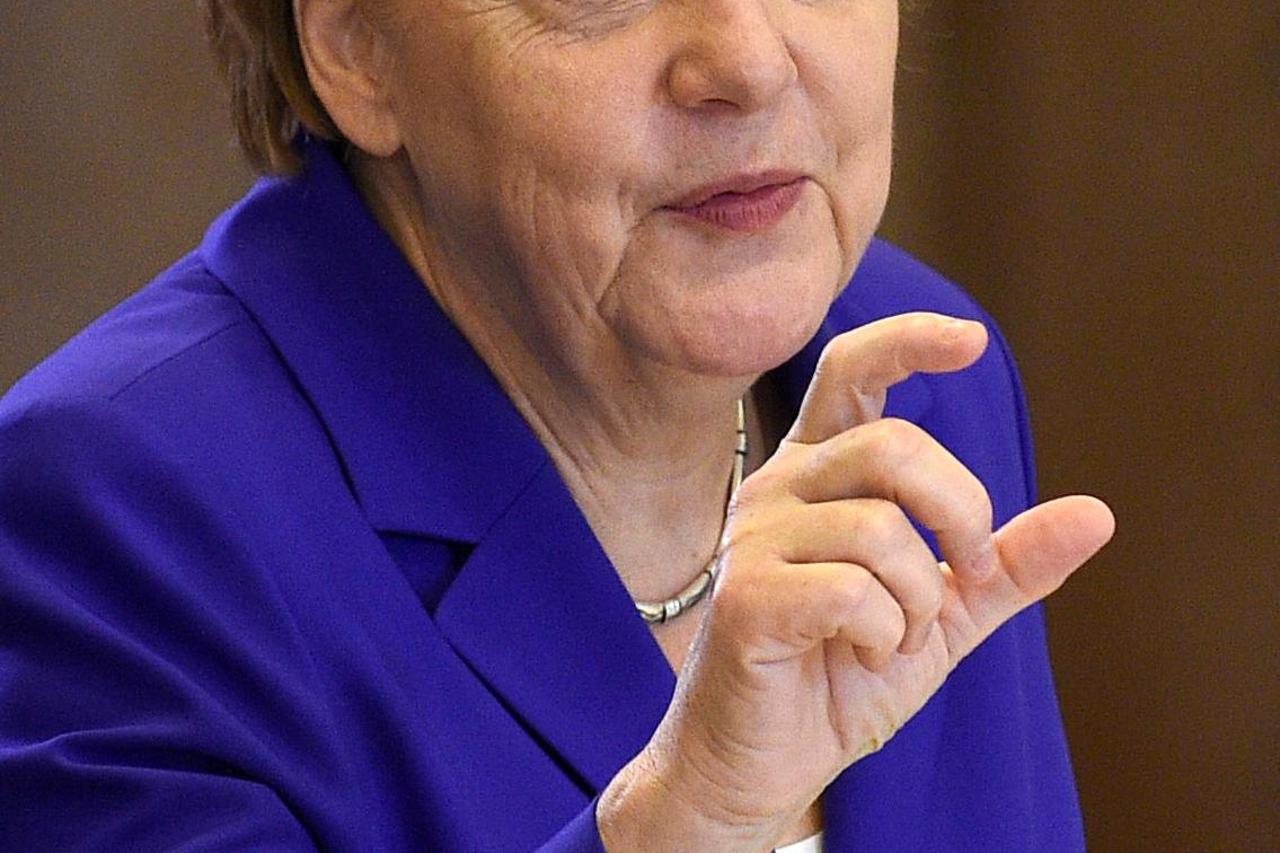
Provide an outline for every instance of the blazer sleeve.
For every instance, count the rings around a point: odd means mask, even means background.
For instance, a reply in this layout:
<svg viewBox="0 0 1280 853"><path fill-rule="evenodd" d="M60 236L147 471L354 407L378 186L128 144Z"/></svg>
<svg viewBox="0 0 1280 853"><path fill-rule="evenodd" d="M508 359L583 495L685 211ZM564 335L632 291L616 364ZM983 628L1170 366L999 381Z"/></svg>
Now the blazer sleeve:
<svg viewBox="0 0 1280 853"><path fill-rule="evenodd" d="M220 513L186 478L170 451L139 419L104 399L41 404L0 421L0 813L8 849L142 850L181 849L314 850L315 844L270 779L272 749L270 691L245 687L270 683L267 661L279 648L244 654L245 644L227 636L243 613L235 600L246 591L233 588L216 568L235 559L234 517ZM243 625L259 641L271 632Z"/></svg>

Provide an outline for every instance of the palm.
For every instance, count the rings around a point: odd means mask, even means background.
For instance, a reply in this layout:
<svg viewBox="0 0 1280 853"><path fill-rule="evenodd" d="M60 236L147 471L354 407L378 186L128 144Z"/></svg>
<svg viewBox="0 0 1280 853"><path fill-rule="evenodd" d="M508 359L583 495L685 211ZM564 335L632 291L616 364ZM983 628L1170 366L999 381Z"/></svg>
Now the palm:
<svg viewBox="0 0 1280 853"><path fill-rule="evenodd" d="M952 670L979 643L1020 610L1051 593L1110 536L1113 521L1105 506L1091 497L1068 497L1040 505L1018 516L996 534L999 562L995 573L978 580L940 564L946 583L945 601L923 649L914 654L895 653L881 670L866 667L854 647L838 638L804 643L789 637L759 644L748 666L736 668L736 679L721 679L718 702L722 751L736 755L745 785L770 798L764 787L773 788L780 799L796 791L818 791L846 766L880 747L927 702Z"/></svg>

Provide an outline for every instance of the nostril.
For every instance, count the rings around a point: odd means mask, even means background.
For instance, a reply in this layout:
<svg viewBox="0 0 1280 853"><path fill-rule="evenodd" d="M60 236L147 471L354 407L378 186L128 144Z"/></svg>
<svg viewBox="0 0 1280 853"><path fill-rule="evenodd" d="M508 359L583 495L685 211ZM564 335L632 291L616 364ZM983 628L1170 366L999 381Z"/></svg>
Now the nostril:
<svg viewBox="0 0 1280 853"><path fill-rule="evenodd" d="M780 32L765 18L763 10L753 12L743 11L732 16L716 15L712 22L705 13L692 31L688 42L672 62L668 76L668 84L673 102L685 107L701 107L709 104L726 105L745 111L754 111L772 103L798 79L798 69L789 45Z"/></svg>

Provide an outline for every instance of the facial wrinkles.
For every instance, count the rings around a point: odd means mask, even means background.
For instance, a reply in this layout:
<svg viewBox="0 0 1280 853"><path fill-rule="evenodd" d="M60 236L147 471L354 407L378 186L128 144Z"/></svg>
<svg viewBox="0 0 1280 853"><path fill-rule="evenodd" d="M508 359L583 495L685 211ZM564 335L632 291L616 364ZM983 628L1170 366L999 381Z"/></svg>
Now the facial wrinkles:
<svg viewBox="0 0 1280 853"><path fill-rule="evenodd" d="M617 277L616 259L621 251L615 230L598 218L612 212L594 213L590 205L531 169L519 168L504 184L504 226L513 239L514 292L508 290L503 309L508 325L522 342L523 355L501 350L495 357L518 366L533 360L560 395L580 395L576 399L527 396L526 401L544 426L559 423L564 412L579 409L598 414L596 426L605 429L611 437L607 446L623 446L634 429L626 409L615 396L618 383L635 383L642 369L631 352L620 346L607 318L600 313L600 293ZM612 457L595 458L590 446L560 448L571 457L577 470L608 473ZM597 386L580 381L585 374L603 381ZM574 241L564 241L565 234L575 234Z"/></svg>
<svg viewBox="0 0 1280 853"><path fill-rule="evenodd" d="M481 138L509 138L513 127L522 129L515 145L484 146L489 156L475 166L502 198L498 213L508 268L514 273L512 310L520 311L519 294L538 288L538 298L553 297L538 310L558 324L573 319L598 332L607 319L609 293L632 257L632 239L653 209L700 182L749 165L742 157L791 154L801 159L786 165L822 171L841 252L850 266L862 252L848 228L861 232L873 199L868 198L868 150L880 120L877 96L866 102L849 101L849 92L867 88L863 73L876 73L878 56L848 63L869 47L857 34L883 30L887 0L778 0L801 14L800 26L816 28L797 41L820 49L806 60L818 64L799 76L812 97L793 102L788 128L768 127L778 116L720 116L738 126L730 138L707 123L667 125L667 119L652 113L643 119L652 130L614 134L602 129L598 106L612 89L601 85L614 74L615 66L600 58L617 54L633 64L650 28L621 26L643 19L658 27L663 19L642 14L660 3L701 3L709 0L442 0L431 26L443 25L469 40L454 56L464 59L466 85L479 106L466 121ZM576 25L609 24L598 39L566 38ZM597 152L612 174L597 174L589 167ZM829 58L841 74L811 73ZM633 68L616 68L621 85L636 77ZM841 105L834 115L809 101ZM576 131L583 145L565 145ZM506 92L493 104L485 93ZM635 93L618 93L624 105ZM583 104L598 107L584 116ZM615 300L635 299L634 291Z"/></svg>
<svg viewBox="0 0 1280 853"><path fill-rule="evenodd" d="M597 299L615 275L634 220L635 187L644 181L642 168L616 170L627 134L620 132L614 146L597 111L584 112L583 103L599 103L600 55L584 56L580 51L618 53L612 45L563 46L547 23L529 13L530 0L444 0L428 14L407 5L397 21L381 21L400 25L401 56L426 65L406 76L407 81L436 78L429 64L438 60L411 51L426 33L453 46L446 60L465 72L442 75L442 81L458 80L459 101L473 104L457 125L471 142L474 179L436 185L431 159L444 151L434 145L420 148L425 212L442 234L456 233L445 249L452 265L472 266L488 284L464 299L502 306L503 322L539 351L578 358L592 334L602 335ZM476 267L467 246L487 245L493 264ZM609 149L602 173L592 167L593 155ZM428 127L444 118L427 112L418 117ZM566 330L578 342L576 348L564 339ZM450 201L436 212L433 199ZM417 85L404 86L409 98ZM468 191L487 184L490 191ZM457 233L463 221L472 225ZM530 325L532 313L542 318Z"/></svg>
<svg viewBox="0 0 1280 853"><path fill-rule="evenodd" d="M497 30L508 36L519 36L518 40L543 35L558 44L600 39L639 20L661 0L454 0L462 16L504 13L510 19Z"/></svg>
<svg viewBox="0 0 1280 853"><path fill-rule="evenodd" d="M656 5L659 0L531 0L530 5L561 33L572 39L599 39L640 20Z"/></svg>
<svg viewBox="0 0 1280 853"><path fill-rule="evenodd" d="M618 261L633 229L652 203L653 162L643 140L626 131L629 93L622 89L601 91L601 80L613 79L625 87L628 75L599 60L601 52L634 61L612 47L585 45L568 47L542 39L547 33L526 18L521 34L529 36L516 43L504 35L501 59L487 67L481 87L503 90L513 111L485 112L483 132L499 139L519 127L519 140L488 165L489 174L495 176L504 232L517 238L520 265L526 279L550 288L596 297L616 273ZM601 98L612 91L621 106L602 107Z"/></svg>
<svg viewBox="0 0 1280 853"><path fill-rule="evenodd" d="M613 275L612 260L619 252L615 211L577 195L572 186L566 187L530 169L524 169L503 187L505 227L510 234L517 235L517 273L522 287L541 297L522 300L528 305L543 308L542 300L553 299L552 313L567 311L584 328L593 329L600 324L595 307L600 289Z"/></svg>
<svg viewBox="0 0 1280 853"><path fill-rule="evenodd" d="M535 15L547 21L550 26L569 36L589 39L602 37L636 22L660 4L672 0L523 0ZM809 7L839 6L862 0L786 0L797 5ZM704 3L708 0L683 0L695 4Z"/></svg>
<svg viewBox="0 0 1280 853"><path fill-rule="evenodd" d="M650 183L647 195L639 200L648 206L634 212L630 237L644 224L643 218L702 182L754 167L765 168L783 166L810 169L818 165L813 161L823 143L812 136L813 125L797 116L809 106L799 102L788 92L780 103L747 115L720 110L702 115L690 114L669 104L660 112L648 115L647 134L656 140L665 140L666 162L649 171L657 180ZM620 292L614 287L622 270L644 268L656 274L653 259L644 257L653 247L652 242L628 240L615 266L615 275L600 297L599 312L607 317L627 312L629 301L637 298L635 291ZM752 264L751 250L735 252L732 263ZM769 250L757 245L753 248L767 254ZM696 4L707 0L686 0Z"/></svg>

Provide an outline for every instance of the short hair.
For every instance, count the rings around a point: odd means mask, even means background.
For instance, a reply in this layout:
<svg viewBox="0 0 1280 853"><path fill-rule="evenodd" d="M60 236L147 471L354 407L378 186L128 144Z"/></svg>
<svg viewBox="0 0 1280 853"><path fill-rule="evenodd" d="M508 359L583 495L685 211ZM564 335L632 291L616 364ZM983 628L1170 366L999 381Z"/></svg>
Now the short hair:
<svg viewBox="0 0 1280 853"><path fill-rule="evenodd" d="M233 121L241 149L250 165L260 174L293 174L301 169L301 160L292 143L301 131L330 141L344 139L311 85L305 69L294 20L292 0L203 0L204 23L220 74L228 87Z"/></svg>

